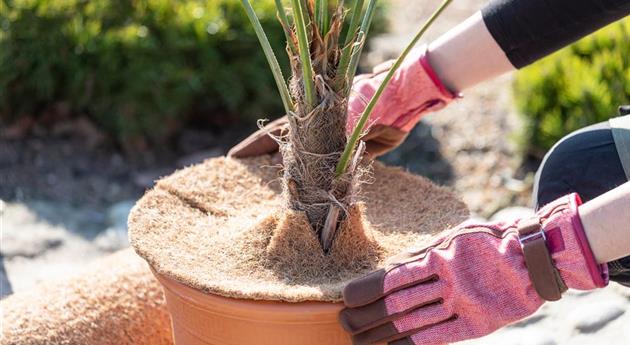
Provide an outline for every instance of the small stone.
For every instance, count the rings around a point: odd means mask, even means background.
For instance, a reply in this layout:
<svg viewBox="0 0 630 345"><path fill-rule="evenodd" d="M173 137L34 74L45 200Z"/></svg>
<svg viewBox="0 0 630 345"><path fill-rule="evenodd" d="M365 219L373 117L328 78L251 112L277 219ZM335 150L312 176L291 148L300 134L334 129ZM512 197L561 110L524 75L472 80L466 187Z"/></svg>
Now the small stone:
<svg viewBox="0 0 630 345"><path fill-rule="evenodd" d="M616 319L625 313L625 311L623 307L614 302L603 302L599 303L595 303L584 305L578 308L572 313L571 320L574 324L574 328L583 333L591 333L597 331L605 326L610 322Z"/></svg>
<svg viewBox="0 0 630 345"><path fill-rule="evenodd" d="M534 215L535 213L531 208L523 207L508 207L497 212L491 217L491 221L504 221L508 222L513 221L519 219L528 218Z"/></svg>

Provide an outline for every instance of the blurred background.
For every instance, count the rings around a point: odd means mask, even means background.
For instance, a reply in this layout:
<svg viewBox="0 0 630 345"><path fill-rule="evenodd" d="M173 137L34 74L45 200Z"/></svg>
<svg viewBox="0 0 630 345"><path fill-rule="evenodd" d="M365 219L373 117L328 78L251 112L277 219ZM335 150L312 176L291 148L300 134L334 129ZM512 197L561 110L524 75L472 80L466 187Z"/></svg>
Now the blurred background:
<svg viewBox="0 0 630 345"><path fill-rule="evenodd" d="M52 279L63 279L93 259L127 246L126 218L136 199L160 177L182 167L225 154L230 147L256 129L256 119L281 116L282 107L268 66L239 0L90 0L1 0L0 5L0 162L1 292L3 296ZM451 188L463 198L476 218L488 218L529 213L533 175L545 152L564 135L576 129L615 116L617 105L630 103L630 19L626 18L523 70L484 83L467 92L461 100L422 121L401 147L382 158L388 164L401 166ZM439 1L382 0L361 69L367 71L380 62L396 57ZM424 38L428 42L481 8L486 0L455 1ZM276 20L274 0L255 0L254 6L285 70L284 36ZM611 295L626 300L625 308L601 307L607 333L612 340L624 330L609 323L627 322L628 292L616 289ZM537 335L558 322L551 316L533 322ZM565 339L580 340L585 333L569 326ZM543 336L526 343L548 344ZM513 339L524 339L518 328ZM571 308L569 301L557 308Z"/></svg>

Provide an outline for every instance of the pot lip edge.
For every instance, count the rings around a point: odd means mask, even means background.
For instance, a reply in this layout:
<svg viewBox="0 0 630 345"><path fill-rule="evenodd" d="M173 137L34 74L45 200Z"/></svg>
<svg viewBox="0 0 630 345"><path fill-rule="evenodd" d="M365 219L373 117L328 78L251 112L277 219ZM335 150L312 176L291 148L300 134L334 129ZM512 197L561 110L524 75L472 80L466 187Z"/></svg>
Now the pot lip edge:
<svg viewBox="0 0 630 345"><path fill-rule="evenodd" d="M208 301L224 305L230 305L237 309L242 309L256 305L262 308L264 305L265 313L274 310L285 313L291 309L307 308L314 312L328 313L334 310L336 312L340 311L344 305L342 301L316 301L310 300L294 302L281 300L250 299L235 297L227 297L211 292L207 292L191 286L180 281L163 273L158 272L152 265L149 265L151 271L164 289L168 289L171 293L199 307L204 307Z"/></svg>

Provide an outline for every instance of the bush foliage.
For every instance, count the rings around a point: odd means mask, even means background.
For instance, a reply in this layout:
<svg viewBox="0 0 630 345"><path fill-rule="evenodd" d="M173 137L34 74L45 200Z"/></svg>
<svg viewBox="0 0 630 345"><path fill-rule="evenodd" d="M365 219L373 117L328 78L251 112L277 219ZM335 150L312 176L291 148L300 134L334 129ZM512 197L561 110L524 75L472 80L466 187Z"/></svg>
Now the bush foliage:
<svg viewBox="0 0 630 345"><path fill-rule="evenodd" d="M279 114L282 110L281 103L261 48L239 0L181 0L5 0L0 2L0 110L2 121L8 123L24 115L36 117L61 104L73 114L85 114L115 138L122 141L142 137L154 143L162 142L194 117L210 117L204 121L219 123L247 118L251 119ZM256 11L277 54L284 54L285 38L277 19L274 0L256 0ZM281 63L287 64L287 58L280 58Z"/></svg>
<svg viewBox="0 0 630 345"><path fill-rule="evenodd" d="M530 154L539 155L547 150L566 134L588 125L603 121L615 116L618 105L630 103L630 19L626 19L609 26L542 60L518 72L513 89L516 105L525 120L527 126L523 142L524 148Z"/></svg>

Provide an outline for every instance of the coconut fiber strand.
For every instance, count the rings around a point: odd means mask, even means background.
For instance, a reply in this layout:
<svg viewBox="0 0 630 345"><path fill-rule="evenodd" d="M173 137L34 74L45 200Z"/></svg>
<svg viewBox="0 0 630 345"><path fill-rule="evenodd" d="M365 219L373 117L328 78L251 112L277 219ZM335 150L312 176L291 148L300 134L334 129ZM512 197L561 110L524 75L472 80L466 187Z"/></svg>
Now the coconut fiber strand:
<svg viewBox="0 0 630 345"><path fill-rule="evenodd" d="M0 302L2 332L0 344L23 345L65 344L71 345L172 345L170 321L165 305L161 286L153 276L147 264L130 249L112 255L87 266L83 273L65 281L41 284L28 291L15 293Z"/></svg>
<svg viewBox="0 0 630 345"><path fill-rule="evenodd" d="M355 195L359 202L344 212L345 216L337 231L336 239L329 253L324 254L306 215L286 208L281 193L281 169L273 165L269 156L247 159L217 158L179 171L163 179L136 204L129 217L130 240L137 253L148 261L157 272L197 289L222 296L239 298L290 301L340 301L342 288L351 280L383 265L386 259L410 247L425 244L437 233L462 221L467 215L466 206L447 189L435 186L426 179L375 162Z"/></svg>

